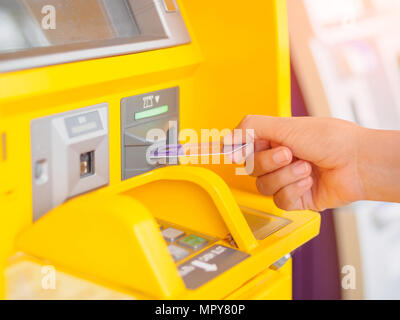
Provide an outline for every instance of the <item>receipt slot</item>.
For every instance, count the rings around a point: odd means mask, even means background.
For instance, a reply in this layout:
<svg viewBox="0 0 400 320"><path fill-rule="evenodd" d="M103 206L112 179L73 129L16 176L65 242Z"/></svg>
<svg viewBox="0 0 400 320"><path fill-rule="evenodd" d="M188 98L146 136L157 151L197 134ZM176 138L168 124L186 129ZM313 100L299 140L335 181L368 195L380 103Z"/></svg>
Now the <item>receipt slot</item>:
<svg viewBox="0 0 400 320"><path fill-rule="evenodd" d="M292 268L290 254L319 233L320 215L310 211L286 212L277 208L272 198L259 195L253 177L235 174L239 166L232 164L185 164L172 159L156 163L147 161L146 152L154 146L189 142L177 140L189 132L201 140L203 129L221 133L233 128L249 113L290 117L290 60L285 0L253 1L249 11L224 1L104 0L23 0L0 2L1 28L12 31L0 43L0 298L13 299L290 299L292 290ZM42 29L42 5L51 5L56 9L57 29ZM51 279L56 279L56 290L51 290Z"/></svg>

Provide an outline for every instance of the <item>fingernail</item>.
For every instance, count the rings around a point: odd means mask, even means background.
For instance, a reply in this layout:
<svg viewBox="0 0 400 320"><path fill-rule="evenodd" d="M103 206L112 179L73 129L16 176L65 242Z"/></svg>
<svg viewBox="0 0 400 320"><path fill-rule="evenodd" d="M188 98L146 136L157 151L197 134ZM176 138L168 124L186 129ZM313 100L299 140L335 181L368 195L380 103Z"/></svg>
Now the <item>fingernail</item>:
<svg viewBox="0 0 400 320"><path fill-rule="evenodd" d="M309 170L309 164L306 162L299 162L295 164L293 168L293 172L296 176L300 176L306 174Z"/></svg>
<svg viewBox="0 0 400 320"><path fill-rule="evenodd" d="M275 163L279 164L284 163L290 160L291 155L289 151L286 149L284 149L277 152L273 155L273 159Z"/></svg>
<svg viewBox="0 0 400 320"><path fill-rule="evenodd" d="M304 187L308 186L311 182L311 177L309 177L307 178L302 180L297 183L298 187Z"/></svg>

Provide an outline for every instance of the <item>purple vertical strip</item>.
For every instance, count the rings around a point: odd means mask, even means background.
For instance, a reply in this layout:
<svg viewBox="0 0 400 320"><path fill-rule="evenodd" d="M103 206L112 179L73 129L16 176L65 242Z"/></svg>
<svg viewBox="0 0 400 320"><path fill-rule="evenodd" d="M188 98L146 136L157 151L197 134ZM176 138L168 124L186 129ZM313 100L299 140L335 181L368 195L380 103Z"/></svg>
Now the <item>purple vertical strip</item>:
<svg viewBox="0 0 400 320"><path fill-rule="evenodd" d="M293 257L293 298L296 300L304 300L308 299L323 300L329 299L334 300L341 299L341 294L338 257L332 210L321 213L321 228L319 236L309 242L294 252ZM293 116L307 116L308 114L301 90L293 67L291 67L291 82L292 112Z"/></svg>

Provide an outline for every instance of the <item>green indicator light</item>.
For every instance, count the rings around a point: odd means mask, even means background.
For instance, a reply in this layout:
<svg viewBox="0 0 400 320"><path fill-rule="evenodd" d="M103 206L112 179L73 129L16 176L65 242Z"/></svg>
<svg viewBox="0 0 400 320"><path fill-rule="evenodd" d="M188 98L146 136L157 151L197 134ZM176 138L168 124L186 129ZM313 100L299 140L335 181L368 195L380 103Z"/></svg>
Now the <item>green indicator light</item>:
<svg viewBox="0 0 400 320"><path fill-rule="evenodd" d="M136 112L134 115L135 120L139 120L147 118L152 117L163 114L167 112L168 112L168 105L163 105L165 106L162 106L139 112Z"/></svg>

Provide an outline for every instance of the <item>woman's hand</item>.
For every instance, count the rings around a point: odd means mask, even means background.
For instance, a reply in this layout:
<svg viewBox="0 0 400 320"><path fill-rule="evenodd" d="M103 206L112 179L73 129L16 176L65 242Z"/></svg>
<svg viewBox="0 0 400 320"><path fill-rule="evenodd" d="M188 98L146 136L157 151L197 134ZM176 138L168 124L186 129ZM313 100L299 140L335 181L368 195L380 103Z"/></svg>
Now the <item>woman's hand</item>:
<svg viewBox="0 0 400 320"><path fill-rule="evenodd" d="M287 210L297 210L310 209L320 211L324 209L341 206L358 200L367 199L366 190L364 186L365 179L362 175L362 165L360 165L360 157L364 154L361 149L364 130L368 130L355 124L341 120L326 118L280 118L264 116L246 116L234 132L234 140L242 139L238 136L246 136L243 130L253 129L255 147L253 176L257 177L257 186L260 193L269 196L273 196L278 207Z"/></svg>

